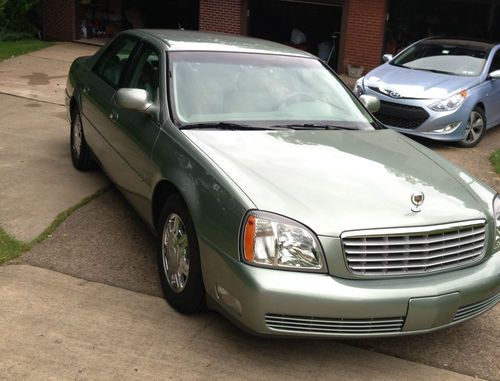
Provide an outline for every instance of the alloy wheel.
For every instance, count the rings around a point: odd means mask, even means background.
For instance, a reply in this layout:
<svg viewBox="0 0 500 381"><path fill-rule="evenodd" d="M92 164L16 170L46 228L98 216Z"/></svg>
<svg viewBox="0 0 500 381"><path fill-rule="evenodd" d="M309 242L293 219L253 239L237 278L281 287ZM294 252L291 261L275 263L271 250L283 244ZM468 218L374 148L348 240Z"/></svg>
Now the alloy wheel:
<svg viewBox="0 0 500 381"><path fill-rule="evenodd" d="M76 119L73 126L73 142L72 147L77 158L80 157L81 150L82 144L82 135L83 135L81 122L80 122L79 118L76 118Z"/></svg>
<svg viewBox="0 0 500 381"><path fill-rule="evenodd" d="M471 144L475 143L479 138L480 140L484 127L484 120L481 114L476 111L472 111L467 124L466 129L465 140L464 140L467 144Z"/></svg>
<svg viewBox="0 0 500 381"><path fill-rule="evenodd" d="M162 238L162 249L163 269L170 287L174 292L179 293L183 291L187 284L189 273L189 268L188 237L185 226L179 215L173 213L168 216L164 226Z"/></svg>

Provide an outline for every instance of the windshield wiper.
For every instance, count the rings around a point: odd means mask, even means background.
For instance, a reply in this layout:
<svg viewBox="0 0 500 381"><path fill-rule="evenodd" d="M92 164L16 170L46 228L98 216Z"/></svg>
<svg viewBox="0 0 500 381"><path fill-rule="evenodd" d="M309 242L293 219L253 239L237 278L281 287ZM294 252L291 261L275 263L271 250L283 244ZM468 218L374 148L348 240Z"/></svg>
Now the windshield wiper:
<svg viewBox="0 0 500 381"><path fill-rule="evenodd" d="M220 122L208 123L196 123L183 125L178 128L182 130L195 129L209 129L230 130L275 130L275 128L262 127L252 126L244 124L229 122Z"/></svg>
<svg viewBox="0 0 500 381"><path fill-rule="evenodd" d="M319 124L308 123L304 124L294 124L276 125L271 127L280 128L287 128L297 130L353 130L358 130L358 128L354 127L342 126L327 124Z"/></svg>
<svg viewBox="0 0 500 381"><path fill-rule="evenodd" d="M452 75L456 75L455 73L451 72L444 71L433 69L420 68L410 67L402 65L394 65L397 66L405 68L412 70L425 71L441 74Z"/></svg>

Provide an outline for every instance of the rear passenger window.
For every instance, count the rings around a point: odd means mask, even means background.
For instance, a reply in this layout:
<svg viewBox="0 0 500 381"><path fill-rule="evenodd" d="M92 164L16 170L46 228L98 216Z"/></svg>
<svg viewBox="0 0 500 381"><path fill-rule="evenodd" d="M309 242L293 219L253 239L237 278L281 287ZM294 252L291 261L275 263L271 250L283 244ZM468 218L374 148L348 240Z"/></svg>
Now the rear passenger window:
<svg viewBox="0 0 500 381"><path fill-rule="evenodd" d="M96 66L95 71L102 79L115 88L117 88L121 77L125 69L127 63L137 43L135 40L127 38L121 38L115 42L112 46L110 46Z"/></svg>

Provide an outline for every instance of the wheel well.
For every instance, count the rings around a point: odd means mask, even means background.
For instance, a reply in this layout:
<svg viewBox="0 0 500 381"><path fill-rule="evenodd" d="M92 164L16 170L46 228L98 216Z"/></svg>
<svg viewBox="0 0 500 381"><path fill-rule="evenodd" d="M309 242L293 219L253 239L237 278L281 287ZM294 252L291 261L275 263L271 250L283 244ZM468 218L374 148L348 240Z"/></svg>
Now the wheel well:
<svg viewBox="0 0 500 381"><path fill-rule="evenodd" d="M485 108L484 104L481 102L477 104L476 107L480 107L483 111L484 112L486 111Z"/></svg>
<svg viewBox="0 0 500 381"><path fill-rule="evenodd" d="M178 189L170 182L166 180L161 180L156 186L153 194L152 203L152 213L154 226L157 230L160 216L161 210L165 202L171 195L176 194L182 197Z"/></svg>

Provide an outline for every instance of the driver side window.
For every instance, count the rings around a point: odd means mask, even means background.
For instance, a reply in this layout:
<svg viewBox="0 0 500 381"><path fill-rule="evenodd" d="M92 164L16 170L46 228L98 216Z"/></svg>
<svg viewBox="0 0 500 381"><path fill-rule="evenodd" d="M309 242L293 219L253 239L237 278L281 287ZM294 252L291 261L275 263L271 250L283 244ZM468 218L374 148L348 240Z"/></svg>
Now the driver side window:
<svg viewBox="0 0 500 381"><path fill-rule="evenodd" d="M96 66L95 71L97 75L110 85L116 89L118 88L119 83L128 61L136 45L136 41L134 39L126 38L122 38L114 43L104 54Z"/></svg>
<svg viewBox="0 0 500 381"><path fill-rule="evenodd" d="M159 79L160 61L157 53L152 47L145 46L139 57L134 63L134 67L129 80L125 85L126 87L146 90L150 94L152 102L156 102L159 96Z"/></svg>
<svg viewBox="0 0 500 381"><path fill-rule="evenodd" d="M490 73L491 73L495 71L500 70L500 50L498 50L495 55L492 62L490 69Z"/></svg>

